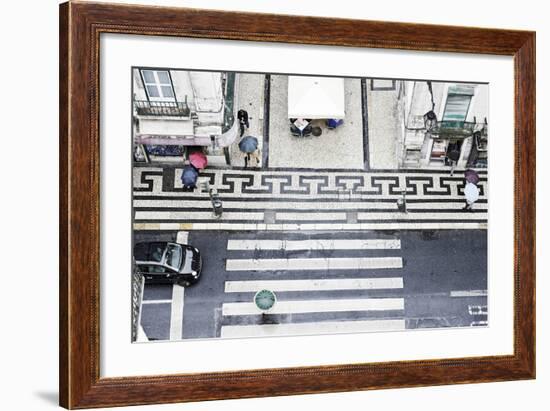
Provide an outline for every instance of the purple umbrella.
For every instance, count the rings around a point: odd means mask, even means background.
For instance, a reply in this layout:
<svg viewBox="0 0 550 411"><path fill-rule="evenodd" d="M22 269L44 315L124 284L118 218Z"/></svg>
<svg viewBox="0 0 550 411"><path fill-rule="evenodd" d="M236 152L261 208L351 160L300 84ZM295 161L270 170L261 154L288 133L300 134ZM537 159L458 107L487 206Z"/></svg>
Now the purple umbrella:
<svg viewBox="0 0 550 411"><path fill-rule="evenodd" d="M477 185L478 181L479 183L480 178L477 172L471 169L467 169L464 174L465 176L466 181Z"/></svg>

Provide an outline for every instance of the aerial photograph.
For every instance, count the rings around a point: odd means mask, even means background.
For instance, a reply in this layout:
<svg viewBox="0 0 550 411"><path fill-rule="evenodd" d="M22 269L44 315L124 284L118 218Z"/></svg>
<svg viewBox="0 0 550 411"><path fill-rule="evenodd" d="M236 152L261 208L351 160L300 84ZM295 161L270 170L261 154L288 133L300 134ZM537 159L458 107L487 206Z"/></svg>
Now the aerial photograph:
<svg viewBox="0 0 550 411"><path fill-rule="evenodd" d="M352 333L414 332L444 328L489 327L487 303L488 137L489 83L451 81L263 73L202 71L171 67L133 67L131 71L132 91L132 136L128 135L128 155L132 155L132 233L132 295L131 307L133 343L202 339L276 337Z"/></svg>

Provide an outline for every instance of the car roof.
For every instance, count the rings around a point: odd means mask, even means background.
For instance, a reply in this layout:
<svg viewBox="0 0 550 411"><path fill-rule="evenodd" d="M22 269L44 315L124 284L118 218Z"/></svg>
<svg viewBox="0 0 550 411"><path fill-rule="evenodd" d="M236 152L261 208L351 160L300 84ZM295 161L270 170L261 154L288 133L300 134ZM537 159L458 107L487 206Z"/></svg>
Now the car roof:
<svg viewBox="0 0 550 411"><path fill-rule="evenodd" d="M167 242L162 242L157 241L153 242L142 242L134 244L134 259L142 261L153 261L160 262L167 245Z"/></svg>
<svg viewBox="0 0 550 411"><path fill-rule="evenodd" d="M134 257L136 261L147 261L161 263L162 257L168 245L179 246L183 245L177 243L165 241L153 241L151 242L141 242L135 243L134 248ZM188 247L183 246L185 248Z"/></svg>

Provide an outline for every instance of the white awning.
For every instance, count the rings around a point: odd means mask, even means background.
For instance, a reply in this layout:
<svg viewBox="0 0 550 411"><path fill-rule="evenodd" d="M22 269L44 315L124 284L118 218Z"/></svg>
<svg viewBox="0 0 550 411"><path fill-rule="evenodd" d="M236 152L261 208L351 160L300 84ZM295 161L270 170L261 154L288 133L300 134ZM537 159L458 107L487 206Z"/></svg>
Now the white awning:
<svg viewBox="0 0 550 411"><path fill-rule="evenodd" d="M288 118L327 119L345 119L344 78L320 77L289 76L288 85Z"/></svg>

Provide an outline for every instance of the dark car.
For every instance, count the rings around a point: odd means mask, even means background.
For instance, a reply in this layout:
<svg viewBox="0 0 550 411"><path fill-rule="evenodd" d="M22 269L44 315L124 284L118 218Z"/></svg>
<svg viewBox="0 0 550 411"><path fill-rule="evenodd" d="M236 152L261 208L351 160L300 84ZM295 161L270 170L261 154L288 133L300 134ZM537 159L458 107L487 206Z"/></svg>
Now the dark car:
<svg viewBox="0 0 550 411"><path fill-rule="evenodd" d="M144 277L147 281L176 283L186 286L196 283L201 275L202 265L202 261L200 253L198 249L189 245L185 245L169 242L143 242L134 244L134 256L137 269Z"/></svg>

